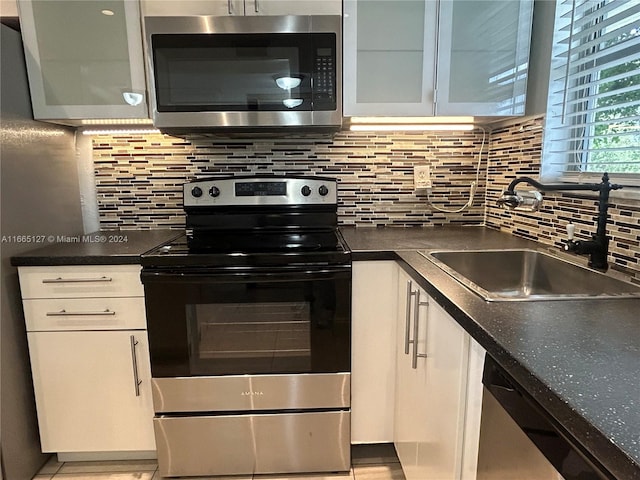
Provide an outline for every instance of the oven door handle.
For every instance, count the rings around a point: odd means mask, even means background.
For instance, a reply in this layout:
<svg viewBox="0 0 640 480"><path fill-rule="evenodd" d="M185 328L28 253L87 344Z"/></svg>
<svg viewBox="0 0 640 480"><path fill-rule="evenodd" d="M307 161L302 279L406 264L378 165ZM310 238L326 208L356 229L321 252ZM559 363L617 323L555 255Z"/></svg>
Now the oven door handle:
<svg viewBox="0 0 640 480"><path fill-rule="evenodd" d="M275 282L298 281L321 280L330 280L340 278L351 278L351 267L348 268L333 269L335 268L304 270L291 270L260 272L204 272L206 271L195 272L187 270L183 272L178 271L166 272L157 272L159 271L148 272L142 271L141 276L142 282L175 283L200 283L241 282Z"/></svg>

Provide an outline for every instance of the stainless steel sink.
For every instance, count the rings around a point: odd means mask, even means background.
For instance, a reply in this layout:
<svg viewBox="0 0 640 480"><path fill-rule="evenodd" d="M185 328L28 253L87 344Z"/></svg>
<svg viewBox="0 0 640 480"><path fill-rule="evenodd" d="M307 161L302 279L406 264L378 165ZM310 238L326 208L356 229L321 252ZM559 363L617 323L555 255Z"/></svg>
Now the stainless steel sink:
<svg viewBox="0 0 640 480"><path fill-rule="evenodd" d="M640 297L640 287L572 263L540 251L525 249L521 250L448 250L419 252L464 285L488 301L519 301L608 298Z"/></svg>

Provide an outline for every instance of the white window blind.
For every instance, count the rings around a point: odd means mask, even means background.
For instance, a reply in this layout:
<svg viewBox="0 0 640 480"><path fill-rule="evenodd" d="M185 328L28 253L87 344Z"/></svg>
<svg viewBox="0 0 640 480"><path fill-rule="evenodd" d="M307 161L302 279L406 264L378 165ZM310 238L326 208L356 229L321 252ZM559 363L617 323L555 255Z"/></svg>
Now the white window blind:
<svg viewBox="0 0 640 480"><path fill-rule="evenodd" d="M558 0L557 5L547 112L545 124L542 173L543 179L561 179L569 181L590 181L605 170L618 180L623 178L637 184L640 179L640 0Z"/></svg>

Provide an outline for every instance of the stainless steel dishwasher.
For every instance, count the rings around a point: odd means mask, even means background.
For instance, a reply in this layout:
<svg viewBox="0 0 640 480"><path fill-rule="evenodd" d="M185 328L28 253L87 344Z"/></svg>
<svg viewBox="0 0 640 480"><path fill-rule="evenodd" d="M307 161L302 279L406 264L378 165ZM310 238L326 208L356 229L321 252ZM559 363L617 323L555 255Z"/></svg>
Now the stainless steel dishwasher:
<svg viewBox="0 0 640 480"><path fill-rule="evenodd" d="M483 380L484 385L477 480L598 480L615 478L553 419L515 380L487 354L485 361Z"/></svg>

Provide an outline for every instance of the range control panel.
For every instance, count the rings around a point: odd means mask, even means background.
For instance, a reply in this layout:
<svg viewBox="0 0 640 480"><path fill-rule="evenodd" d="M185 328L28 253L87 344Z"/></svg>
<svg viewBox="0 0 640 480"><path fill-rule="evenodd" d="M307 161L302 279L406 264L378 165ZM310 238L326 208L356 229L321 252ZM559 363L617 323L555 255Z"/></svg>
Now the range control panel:
<svg viewBox="0 0 640 480"><path fill-rule="evenodd" d="M288 177L263 176L259 177L238 177L218 179L206 179L193 181L183 185L184 207L209 206L262 205L290 205L337 204L337 185L335 179L323 177Z"/></svg>

